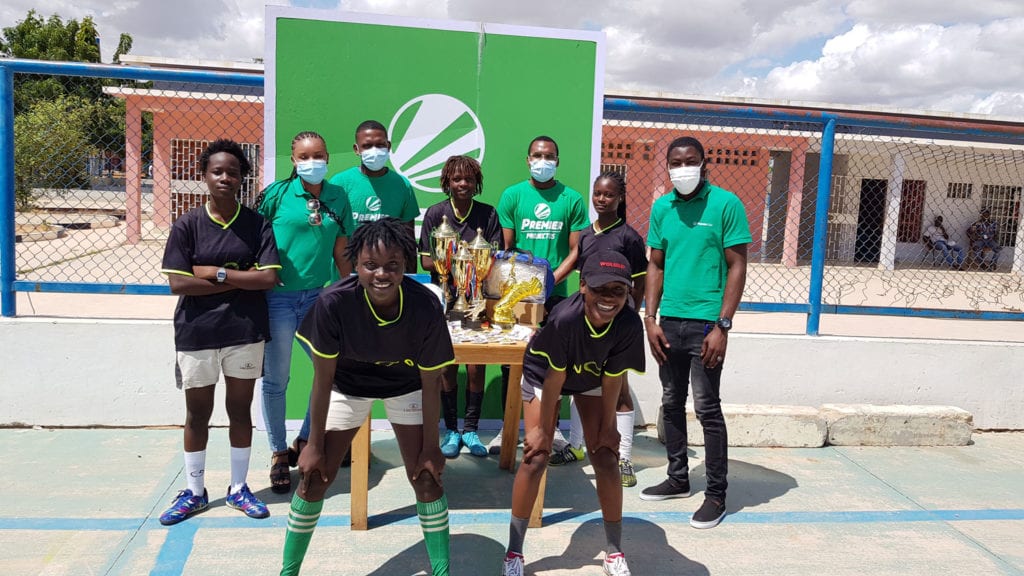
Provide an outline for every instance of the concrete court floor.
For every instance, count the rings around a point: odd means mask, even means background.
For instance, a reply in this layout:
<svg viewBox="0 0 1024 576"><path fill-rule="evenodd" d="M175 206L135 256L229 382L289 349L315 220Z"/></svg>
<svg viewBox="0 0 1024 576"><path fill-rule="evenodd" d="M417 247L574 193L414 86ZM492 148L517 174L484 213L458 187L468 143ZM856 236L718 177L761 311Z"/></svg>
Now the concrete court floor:
<svg viewBox="0 0 1024 576"><path fill-rule="evenodd" d="M692 449L691 474L694 497L651 503L638 499L639 488L663 479L665 454L651 431L637 433L634 451L641 486L624 490L624 548L634 575L839 574L1024 574L1024 433L980 433L967 447L829 447L814 449L730 449L729 515L718 528L699 532L688 525L689 515L700 505L704 484L701 446ZM265 473L269 455L262 434L255 432L250 484L271 506L271 518L254 521L222 505L229 476L226 429L212 429L207 473L212 509L169 529L160 525L156 518L183 485L180 429L2 429L0 447L10 469L0 479L0 565L8 575L253 575L278 573L289 499L270 492ZM413 502L391 431L374 431L370 486L370 531L349 531L348 472L343 470L331 491L303 569L306 574L402 576L429 569ZM448 464L444 478L450 504L452 575L498 575L507 535L512 475L497 468L497 458L478 459L465 453ZM543 529L530 529L525 545L528 575L599 575L604 540L590 465L550 469Z"/></svg>

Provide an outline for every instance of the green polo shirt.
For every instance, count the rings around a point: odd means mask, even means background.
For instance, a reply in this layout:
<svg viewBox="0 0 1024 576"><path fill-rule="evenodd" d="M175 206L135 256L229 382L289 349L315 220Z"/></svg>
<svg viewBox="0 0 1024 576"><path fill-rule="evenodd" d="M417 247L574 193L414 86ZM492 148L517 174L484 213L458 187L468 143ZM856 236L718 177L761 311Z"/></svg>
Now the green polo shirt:
<svg viewBox="0 0 1024 576"><path fill-rule="evenodd" d="M314 197L303 189L300 178L275 182L265 190L263 200L258 210L272 225L282 267L279 273L280 284L274 288L278 291L296 291L322 287L332 280L335 271L333 253L337 238L350 236L355 228L352 218L352 212L345 192L339 187L324 181L319 198L322 224L318 226L310 225L307 201Z"/></svg>
<svg viewBox="0 0 1024 576"><path fill-rule="evenodd" d="M587 211L580 193L559 182L549 189L537 190L528 179L506 189L501 196L497 210L501 227L514 230L516 248L530 251L534 256L547 259L554 271L569 254L569 234L580 231L589 225ZM552 295L568 296L568 283L564 280L555 286Z"/></svg>
<svg viewBox="0 0 1024 576"><path fill-rule="evenodd" d="M414 221L419 215L419 207L410 182L390 168L385 174L372 178L362 173L360 166L356 166L330 177L330 183L341 187L346 193L352 212L352 216L357 226L370 221L375 221L387 216L394 217L406 222Z"/></svg>
<svg viewBox="0 0 1024 576"><path fill-rule="evenodd" d="M674 190L656 200L652 207L647 245L665 252L664 287L660 308L661 315L710 321L717 320L721 311L727 275L725 248L751 243L752 239L744 206L737 196L728 191L705 182L696 196L684 201Z"/></svg>

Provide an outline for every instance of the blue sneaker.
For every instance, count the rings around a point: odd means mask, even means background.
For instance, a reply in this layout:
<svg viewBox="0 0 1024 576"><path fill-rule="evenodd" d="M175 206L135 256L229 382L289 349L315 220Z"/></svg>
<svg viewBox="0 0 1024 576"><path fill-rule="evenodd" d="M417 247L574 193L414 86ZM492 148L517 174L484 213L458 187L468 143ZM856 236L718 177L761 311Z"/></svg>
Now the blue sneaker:
<svg viewBox="0 0 1024 576"><path fill-rule="evenodd" d="M442 453L445 457L450 459L458 456L460 450L462 438L458 432L453 430L448 430L443 438L440 449Z"/></svg>
<svg viewBox="0 0 1024 576"><path fill-rule="evenodd" d="M197 496L190 490L186 489L178 492L172 504L159 518L161 524L167 526L176 524L194 515L204 511L208 508L209 504L207 491L204 489L203 496Z"/></svg>
<svg viewBox="0 0 1024 576"><path fill-rule="evenodd" d="M484 457L488 456L488 447L482 443L476 431L465 431L461 437L462 443L466 446L471 454L478 457Z"/></svg>
<svg viewBox="0 0 1024 576"><path fill-rule="evenodd" d="M247 484L243 484L241 488L233 494L230 493L230 486L225 501L227 506L241 511L250 518L265 518L270 515L269 511L265 503L252 494Z"/></svg>

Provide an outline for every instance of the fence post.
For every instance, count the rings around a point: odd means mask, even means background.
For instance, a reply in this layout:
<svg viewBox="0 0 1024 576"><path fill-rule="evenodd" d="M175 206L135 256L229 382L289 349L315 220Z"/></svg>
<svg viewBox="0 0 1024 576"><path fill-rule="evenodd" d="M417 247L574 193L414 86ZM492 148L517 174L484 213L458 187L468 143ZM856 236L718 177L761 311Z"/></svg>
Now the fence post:
<svg viewBox="0 0 1024 576"><path fill-rule="evenodd" d="M819 335L820 318L822 307L823 279L826 250L828 219L834 151L834 143L836 120L834 116L825 115L827 119L822 132L821 148L813 239L809 296L809 312L806 325L806 335Z"/></svg>
<svg viewBox="0 0 1024 576"><path fill-rule="evenodd" d="M16 271L15 254L15 192L14 169L14 95L13 70L6 66L0 65L0 314L4 317L12 317L16 315L16 296L14 290L14 284Z"/></svg>

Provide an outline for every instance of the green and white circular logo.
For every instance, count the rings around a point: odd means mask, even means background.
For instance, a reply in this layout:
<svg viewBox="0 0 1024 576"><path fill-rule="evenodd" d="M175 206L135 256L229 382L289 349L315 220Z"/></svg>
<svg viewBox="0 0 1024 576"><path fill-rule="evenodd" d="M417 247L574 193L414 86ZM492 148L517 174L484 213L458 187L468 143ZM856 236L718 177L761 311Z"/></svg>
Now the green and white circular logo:
<svg viewBox="0 0 1024 576"><path fill-rule="evenodd" d="M482 164L485 150L485 137L483 128L476 113L461 101L445 94L427 94L412 99L401 107L391 121L388 132L392 139L391 163L397 172L408 179L415 188L423 192L441 193L439 178L444 164L451 155L464 155L472 157Z"/></svg>
<svg viewBox="0 0 1024 576"><path fill-rule="evenodd" d="M380 198L376 197L371 197L366 199L366 208L369 212L374 213L380 211L381 207L381 202Z"/></svg>
<svg viewBox="0 0 1024 576"><path fill-rule="evenodd" d="M551 213L551 209L549 205L545 204L539 204L535 206L534 213L535 217L541 220L546 220L550 217Z"/></svg>

